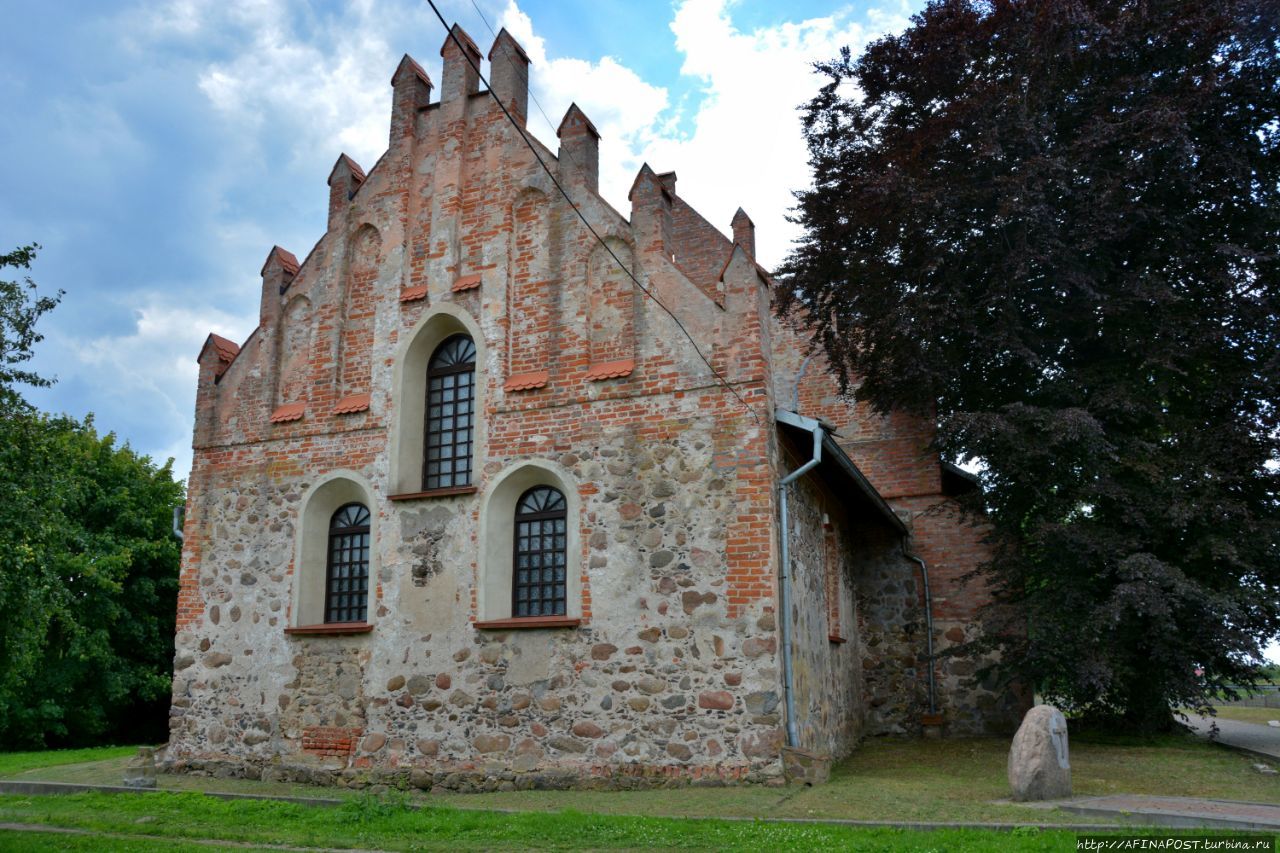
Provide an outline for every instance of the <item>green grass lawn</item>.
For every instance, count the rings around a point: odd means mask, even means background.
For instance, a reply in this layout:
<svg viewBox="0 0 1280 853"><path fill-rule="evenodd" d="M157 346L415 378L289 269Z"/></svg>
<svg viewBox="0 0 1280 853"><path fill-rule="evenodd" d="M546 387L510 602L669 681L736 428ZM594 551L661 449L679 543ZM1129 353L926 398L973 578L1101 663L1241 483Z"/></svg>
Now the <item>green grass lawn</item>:
<svg viewBox="0 0 1280 853"><path fill-rule="evenodd" d="M1280 709L1274 708L1265 708L1238 706L1224 706L1217 707L1217 718L1264 725L1271 720L1280 720Z"/></svg>
<svg viewBox="0 0 1280 853"><path fill-rule="evenodd" d="M889 850L912 849L1065 849L1070 835L1021 830L1025 835L932 832L924 835L834 827L715 821L671 821L664 818L787 818L917 822L990 822L1028 824L1104 823L1060 810L1009 803L1005 771L1008 741L1001 739L871 740L835 769L831 783L819 788L684 788L633 792L539 791L462 795L395 791L385 803L345 789L161 774L160 786L172 795L92 795L0 798L0 821L72 827L130 837L106 841L143 846L94 848L156 850L145 836L185 839L205 838L259 844L370 846L404 849L544 847L796 848L816 845ZM1104 740L1075 736L1070 744L1076 796L1093 796L1118 793L1187 796L1280 803L1280 778L1258 775L1249 758L1190 736L1170 736L1150 741ZM0 755L0 764L11 778L118 785L132 749ZM346 805L330 809L279 803L223 802L184 792L217 791L346 799ZM80 837L7 835L0 835L2 849L83 849ZM396 834L407 833L415 840L409 844ZM501 814L496 810L519 810L519 815Z"/></svg>
<svg viewBox="0 0 1280 853"><path fill-rule="evenodd" d="M136 754L138 748L130 745L121 747L102 747L85 749L53 750L30 752L0 752L0 778L15 776L28 771L44 768L124 758Z"/></svg>
<svg viewBox="0 0 1280 853"><path fill-rule="evenodd" d="M438 807L412 809L396 798L360 797L334 809L265 801L223 801L194 794L163 793L137 797L94 793L40 798L0 797L0 821L74 828L93 832L94 837L14 832L0 833L0 846L5 849L130 850L193 849L180 842L209 839L228 843L392 850L512 850L525 849L856 850L1037 851L1074 849L1074 833L1026 828L1008 832L976 830L917 831L746 821L697 820L589 814L574 812L509 814Z"/></svg>

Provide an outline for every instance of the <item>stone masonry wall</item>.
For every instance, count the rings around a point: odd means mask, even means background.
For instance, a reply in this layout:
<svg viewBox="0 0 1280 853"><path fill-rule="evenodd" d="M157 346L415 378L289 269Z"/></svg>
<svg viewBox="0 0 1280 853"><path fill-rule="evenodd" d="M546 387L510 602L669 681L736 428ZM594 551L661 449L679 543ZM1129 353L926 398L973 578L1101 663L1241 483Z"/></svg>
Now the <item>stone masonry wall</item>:
<svg viewBox="0 0 1280 853"><path fill-rule="evenodd" d="M986 559L985 529L959 520L956 504L943 491L939 459L929 446L934 434L927 420L898 413L879 415L857 397L856 384L843 396L823 351L814 348L794 321L774 319L774 390L780 405L833 425L837 442L894 510L906 518L911 529L910 549L924 559L929 567L933 602L936 683L939 708L945 712L947 731L955 735L1002 731L1016 725L1027 702L1023 691L973 679L980 661L942 654L949 648L982 632L981 612L991 598L987 586L967 576ZM855 543L854 550L870 549L857 557L859 624L866 650L863 663L868 695L867 734L903 734L919 732L918 713L927 709L924 662L924 593L917 565L901 557L899 543Z"/></svg>
<svg viewBox="0 0 1280 853"><path fill-rule="evenodd" d="M800 747L836 758L849 754L862 736L865 698L859 637L851 630L855 622L853 587L855 552L851 549L850 523L840 502L809 475L791 485L788 506L791 532L792 598L789 604L793 627L793 679ZM777 701L773 693L762 697L769 705ZM789 471L803 462L789 459ZM840 634L843 625L851 629Z"/></svg>
<svg viewBox="0 0 1280 853"><path fill-rule="evenodd" d="M724 389L652 299L614 300L636 338L631 365L593 376L589 270L596 241L579 226L514 131L485 95L467 92L454 46L445 49L445 101L426 104L429 83L407 57L395 75L391 148L366 177L344 156L331 177L330 229L303 262L276 248L264 268L261 326L232 359L210 344L201 355L195 452L185 531L169 760L174 768L332 782L399 776L428 787L520 787L601 781L622 785L776 778L782 735L778 712L753 698L778 694L778 643L773 605L774 506L767 293L754 265L738 257L711 295L672 264L662 221L675 193L646 168L637 180L630 222L590 192L577 195L585 214L631 253L634 270L657 299L681 307L681 319L737 392ZM478 627L485 560L484 510L505 473L532 463L561 472L576 499L579 552L568 555L580 588L580 625ZM396 438L399 371L407 345L443 311L476 327L479 450L472 488L454 494L400 495ZM300 557L301 507L335 471L369 491L373 557L367 633L323 635L299 630L298 589L323 568ZM521 218L540 223L536 246L518 225ZM368 371L369 399L351 401ZM513 291L519 293L520 324L509 315ZM309 310L284 308L303 297Z"/></svg>

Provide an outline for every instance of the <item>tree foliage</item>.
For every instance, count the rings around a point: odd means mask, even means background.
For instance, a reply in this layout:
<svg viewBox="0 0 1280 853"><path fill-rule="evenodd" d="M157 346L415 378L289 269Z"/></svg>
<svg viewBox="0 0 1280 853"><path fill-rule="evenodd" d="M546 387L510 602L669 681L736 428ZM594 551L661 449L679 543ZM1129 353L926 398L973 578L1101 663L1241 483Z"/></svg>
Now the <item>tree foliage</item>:
<svg viewBox="0 0 1280 853"><path fill-rule="evenodd" d="M784 310L805 310L843 380L878 409L903 408L937 417L939 449L949 458L981 461L983 489L972 509L985 511L993 527L994 558L983 570L1019 622L987 634L1009 673L1031 679L1054 701L1147 730L1169 723L1171 706L1202 705L1219 686L1256 676L1262 642L1280 631L1280 497L1277 492L1280 381L1280 11L1267 0L944 0L930 4L905 32L818 66L829 79L803 113L815 181L795 209L806 235L784 266Z"/></svg>
<svg viewBox="0 0 1280 853"><path fill-rule="evenodd" d="M23 401L14 384L49 385L49 381L20 367L41 339L34 323L57 303L57 297L37 297L29 278L22 283L0 281L0 749L88 743L105 739L163 739L166 729L177 593L178 545L170 531L171 508L181 502L183 489L170 470L115 444L115 436L98 437L91 421L39 414ZM25 247L0 257L0 266L29 267L36 247Z"/></svg>
<svg viewBox="0 0 1280 853"><path fill-rule="evenodd" d="M35 295L36 286L29 277L24 276L22 281L0 281L0 412L21 404L21 399L13 386L21 383L43 388L52 382L20 366L32 358L34 345L44 338L36 331L35 324L40 317L57 305L62 293L52 297ZM36 243L16 248L11 252L0 256L0 272L6 268L29 269L39 247Z"/></svg>
<svg viewBox="0 0 1280 853"><path fill-rule="evenodd" d="M182 500L182 484L174 481L168 464L159 468L127 447L116 447L114 436L98 437L91 422L21 411L0 417L0 614L0 748L79 745L106 740L165 739L176 608L179 544L170 531L172 508Z"/></svg>

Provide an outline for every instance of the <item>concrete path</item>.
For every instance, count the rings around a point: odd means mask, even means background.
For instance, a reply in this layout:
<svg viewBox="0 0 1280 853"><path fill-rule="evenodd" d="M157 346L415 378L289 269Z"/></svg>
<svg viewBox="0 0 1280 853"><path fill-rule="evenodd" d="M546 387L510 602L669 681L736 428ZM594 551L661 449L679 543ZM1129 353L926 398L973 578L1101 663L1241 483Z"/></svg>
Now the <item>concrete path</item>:
<svg viewBox="0 0 1280 853"><path fill-rule="evenodd" d="M1188 723L1202 735L1209 736L1211 727L1216 721L1218 729L1216 740L1226 746L1254 753L1265 758L1280 760L1280 728L1265 725L1191 715Z"/></svg>
<svg viewBox="0 0 1280 853"><path fill-rule="evenodd" d="M1200 827L1280 831L1280 805L1192 798L1160 797L1133 795L1114 795L1102 797L1057 801L1055 805L1066 811L1090 817L1109 817L1137 824L1185 828Z"/></svg>

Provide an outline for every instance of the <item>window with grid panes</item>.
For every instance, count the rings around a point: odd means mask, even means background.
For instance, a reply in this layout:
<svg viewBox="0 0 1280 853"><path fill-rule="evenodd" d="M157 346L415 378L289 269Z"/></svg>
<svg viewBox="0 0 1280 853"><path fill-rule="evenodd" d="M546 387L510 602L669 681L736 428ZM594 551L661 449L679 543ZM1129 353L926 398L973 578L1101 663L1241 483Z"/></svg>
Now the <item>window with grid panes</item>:
<svg viewBox="0 0 1280 853"><path fill-rule="evenodd" d="M332 516L329 527L325 604L325 623L365 622L367 612L370 536L370 513L363 504L349 503L339 508Z"/></svg>
<svg viewBox="0 0 1280 853"><path fill-rule="evenodd" d="M453 335L438 346L428 363L423 487L426 491L470 485L474 418L476 347L467 335Z"/></svg>
<svg viewBox="0 0 1280 853"><path fill-rule="evenodd" d="M515 515L513 601L513 616L563 616L566 612L566 531L567 505L563 494L552 487L536 486L526 491L517 502Z"/></svg>

